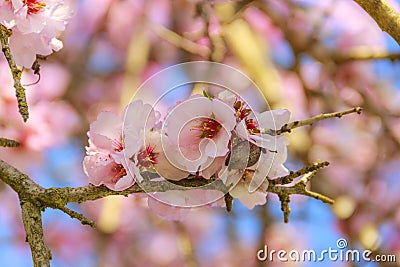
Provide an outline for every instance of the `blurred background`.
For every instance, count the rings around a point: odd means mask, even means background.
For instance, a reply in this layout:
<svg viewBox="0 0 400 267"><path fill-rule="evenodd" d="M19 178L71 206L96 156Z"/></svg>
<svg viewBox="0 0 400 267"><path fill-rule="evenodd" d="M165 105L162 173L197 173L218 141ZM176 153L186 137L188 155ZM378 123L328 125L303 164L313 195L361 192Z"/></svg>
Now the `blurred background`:
<svg viewBox="0 0 400 267"><path fill-rule="evenodd" d="M58 211L48 210L44 213L45 238L53 254L52 265L57 266L121 267L126 266L283 266L282 262L258 262L256 253L266 245L270 249L314 249L318 252L331 247L335 249L338 238L346 238L351 249L371 249L376 254L397 254L397 263L334 262L328 260L324 263L288 262L284 266L400 266L400 48L392 38L381 31L373 20L352 0L267 0L261 1L139 0L78 0L69 2L75 14L61 37L65 48L41 61L41 79L37 84L26 87L31 116L27 124L23 124L17 109L11 77L4 59L0 59L0 136L21 141L21 148L1 148L0 158L30 175L35 181L45 187L86 185L88 181L82 169L89 126L100 111L108 110L120 113L143 81L164 68L179 63L197 60L208 60L225 63L244 72L256 82L272 108L288 108L292 113L292 120L306 118L324 112L332 112L356 106L364 107L362 115L352 115L297 129L290 134L288 169L294 170L318 160L326 160L332 163L312 180L312 189L337 200L333 207L307 197L292 197L289 224L284 224L279 201L275 195L269 193L267 205L249 210L235 200L232 213L228 213L223 209L202 209L192 212L184 222L173 222L161 219L150 211L143 199L133 197L112 197L69 207L82 212L97 222L97 229L92 229ZM30 253L23 228L17 195L4 184L0 182L0 257L2 266L32 266ZM23 75L24 84L33 83L39 78L27 70ZM399 11L399 1L391 0L391 4Z"/></svg>

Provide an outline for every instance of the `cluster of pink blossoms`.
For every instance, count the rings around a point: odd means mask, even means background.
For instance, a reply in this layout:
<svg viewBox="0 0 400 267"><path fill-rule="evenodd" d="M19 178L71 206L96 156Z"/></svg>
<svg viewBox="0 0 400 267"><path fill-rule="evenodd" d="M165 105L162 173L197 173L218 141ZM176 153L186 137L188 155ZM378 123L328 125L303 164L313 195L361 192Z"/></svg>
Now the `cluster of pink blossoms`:
<svg viewBox="0 0 400 267"><path fill-rule="evenodd" d="M10 48L17 65L30 68L34 62L37 54L42 55L50 55L54 51L60 50L64 45L57 37L60 32L65 30L66 25L72 14L72 10L64 3L64 0L0 0L0 23L13 31L9 39Z"/></svg>
<svg viewBox="0 0 400 267"><path fill-rule="evenodd" d="M268 184L267 179L285 175L289 172L282 164L286 161L288 140L285 136L273 136L266 133L268 129L277 130L289 121L290 111L283 109L273 110L260 113L254 111L238 96L228 91L223 91L216 98L206 95L194 95L170 108L169 113L163 116L150 105L138 100L129 104L122 117L110 112L103 112L98 115L97 120L90 125L87 155L84 160L84 170L93 185L104 185L113 190L123 190L129 188L136 182L140 183L144 179L142 173L153 173L152 177L157 176L154 181L161 178L175 181L187 178L220 179L227 185L232 186L230 194L250 209L257 205L265 204ZM159 193L152 193L156 198L173 205L175 212L182 206L197 206L199 202L193 201L187 198L207 199L205 190L194 189L192 194L183 195L178 191ZM160 206L159 213L165 214L168 205L155 203L153 198L149 196L149 206ZM259 153L255 159L250 159L255 151ZM166 200L172 196L173 202ZM243 142L248 145L241 148ZM219 201L220 205L224 205L223 201Z"/></svg>

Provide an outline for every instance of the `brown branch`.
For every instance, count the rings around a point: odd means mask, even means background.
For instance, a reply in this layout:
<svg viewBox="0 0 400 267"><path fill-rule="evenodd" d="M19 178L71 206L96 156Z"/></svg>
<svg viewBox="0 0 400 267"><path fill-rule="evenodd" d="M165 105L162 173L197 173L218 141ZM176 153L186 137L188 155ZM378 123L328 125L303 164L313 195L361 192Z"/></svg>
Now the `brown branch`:
<svg viewBox="0 0 400 267"><path fill-rule="evenodd" d="M328 119L333 118L340 118L345 115L353 113L357 113L360 114L363 108L359 107L354 108L338 112L330 113L323 113L314 117L303 120L291 122L284 125L279 130L265 129L264 128L262 132L265 134L273 135L273 136L282 134L283 133L288 132L290 133L292 129L308 125L311 125L317 122Z"/></svg>
<svg viewBox="0 0 400 267"><path fill-rule="evenodd" d="M37 184L31 179L26 175L22 173L18 170L4 161L0 160L0 179L4 181L7 184L18 194L20 198L24 199L28 199L31 201L38 201L37 196L39 196L46 193L46 189L43 188Z"/></svg>
<svg viewBox="0 0 400 267"><path fill-rule="evenodd" d="M376 51L369 49L358 48L353 51L343 53L333 52L331 56L332 59L337 63L345 63L350 61L363 60L392 60L390 61L400 60L400 53L390 53L386 51Z"/></svg>
<svg viewBox="0 0 400 267"><path fill-rule="evenodd" d="M25 88L21 85L21 76L22 72L17 66L14 60L9 47L8 40L9 36L11 35L11 31L6 28L0 24L0 39L2 47L2 50L5 56L12 74L14 82L14 89L15 87L19 111L25 123L29 117L28 106L26 100Z"/></svg>
<svg viewBox="0 0 400 267"><path fill-rule="evenodd" d="M284 218L284 223L288 223L289 221L289 217L291 210L289 206L290 200L290 195L288 194L278 194L280 202L281 202L281 211L283 212Z"/></svg>
<svg viewBox="0 0 400 267"><path fill-rule="evenodd" d="M294 172L292 171L291 170L290 174L282 177L277 177L279 178L269 180L269 184L270 186L279 185L283 185L287 184L292 183L295 178L299 177L308 173L314 172L329 165L329 162L325 161L323 162L317 162L310 166L306 166L299 170Z"/></svg>
<svg viewBox="0 0 400 267"><path fill-rule="evenodd" d="M211 5L211 4L206 1L204 2L199 4L199 12L205 24L205 33L210 42L210 60L216 62L221 62L224 58L227 51L224 41L221 35L219 34L211 34L210 30L211 24L211 15L214 11Z"/></svg>
<svg viewBox="0 0 400 267"><path fill-rule="evenodd" d="M0 147L17 147L21 144L19 142L9 139L5 138L0 138Z"/></svg>
<svg viewBox="0 0 400 267"><path fill-rule="evenodd" d="M289 206L290 200L290 195L297 194L306 196L314 198L328 204L333 204L335 201L328 197L318 193L308 190L306 187L311 178L316 174L317 170L318 169L308 172L298 181L294 185L289 187L283 186L274 186L270 183L267 192L273 192L277 194L280 200L281 204L281 209L283 213L284 217L284 222L287 223L289 222L289 217L291 210ZM309 170L314 166L308 166L295 173L301 173L302 170L308 168ZM285 178L281 181L287 180L289 181L290 179Z"/></svg>
<svg viewBox="0 0 400 267"><path fill-rule="evenodd" d="M44 242L42 221L41 210L38 206L28 201L21 201L22 214L22 218L26 235L26 240L29 244L31 249L33 263L35 267L49 267L52 256L50 251Z"/></svg>
<svg viewBox="0 0 400 267"><path fill-rule="evenodd" d="M27 240L30 245L34 266L50 266L51 254L44 242L43 235L43 228L41 218L41 212L47 207L61 210L71 217L79 220L84 224L94 226L93 222L82 215L66 207L66 204L72 202L82 202L99 199L111 195L127 195L136 193L157 192L164 192L172 190L190 190L194 188L200 188L206 190L217 190L225 193L225 199L228 212L232 207L232 203L233 199L228 192L231 187L224 184L221 180L209 179L193 176L177 181L163 180L165 181L151 181L148 175L141 184L142 188L137 184L123 191L113 191L104 186L96 186L90 185L74 188L69 187L61 188L50 188L46 189L37 184L30 178L2 160L0 160L0 179L12 187L17 192L21 202L23 223L27 234ZM310 173L314 174L318 169L328 165L327 161L307 167L275 180L271 180L266 191L277 194L281 200L281 206L284 213L284 219L287 223L290 210L289 205L290 195L297 194L312 197L323 201L332 204L333 200L323 195L307 190L306 186L312 174L304 177L292 186L276 185L279 184L285 184L297 177L304 174ZM146 192L143 188L147 188Z"/></svg>
<svg viewBox="0 0 400 267"><path fill-rule="evenodd" d="M231 186L224 184L221 180L207 179L192 176L188 178L177 181L166 180L162 181L155 181L145 180L140 185L136 184L126 190L120 191L114 191L104 186L98 186L90 185L74 188L69 187L61 188L51 188L45 189L38 185L27 176L5 162L0 160L0 177L4 182L8 184L22 197L30 200L38 205L59 209L63 211L66 204L72 202L80 203L99 199L107 196L116 195L122 195L126 196L136 193L164 192L174 190L191 190L195 188L200 188L204 190L217 190L223 192L228 192ZM269 180L268 192L279 194L283 193L308 195L314 197L317 195L311 194L300 187L297 182L294 186L280 186L291 182L295 178L300 176L317 170L328 165L328 162L321 162L301 169L288 175L273 180ZM319 195L317 199L322 199Z"/></svg>
<svg viewBox="0 0 400 267"><path fill-rule="evenodd" d="M71 218L79 220L83 225L88 225L92 227L93 228L95 228L95 223L91 220L87 218L83 215L77 212L66 207L60 207L58 209L69 215Z"/></svg>
<svg viewBox="0 0 400 267"><path fill-rule="evenodd" d="M155 34L174 45L175 46L193 54L197 54L201 56L201 57L208 58L211 52L209 48L205 46L201 45L198 44L162 26L153 24L151 27L153 30Z"/></svg>
<svg viewBox="0 0 400 267"><path fill-rule="evenodd" d="M191 190L195 188L200 188L204 190L218 190L222 192L227 192L229 188L221 180L217 180L200 178L191 178L195 176L191 176L191 177L177 181L168 180L160 181L145 181L140 184L142 185L136 184L125 190L121 191L114 191L104 186L98 186L90 185L74 188L69 187L63 188L51 188L47 189L49 193L60 195L67 203L74 202L80 203L88 201L95 200L108 196L115 195L122 195L127 196L131 194L140 193L163 192L174 190L179 190L184 191Z"/></svg>
<svg viewBox="0 0 400 267"><path fill-rule="evenodd" d="M363 8L376 22L381 29L386 32L394 38L400 46L400 14L385 0L354 0L357 4Z"/></svg>
<svg viewBox="0 0 400 267"><path fill-rule="evenodd" d="M229 213L230 212L232 211L233 199L232 195L229 192L224 195L224 200L226 205L226 209Z"/></svg>
<svg viewBox="0 0 400 267"><path fill-rule="evenodd" d="M328 197L312 191L307 190L305 187L302 183L296 183L295 185L291 186L269 186L267 190L267 192L274 193L278 195L285 194L292 195L296 194L297 195L302 195L311 197L321 201L328 204L333 204L334 202L335 201Z"/></svg>

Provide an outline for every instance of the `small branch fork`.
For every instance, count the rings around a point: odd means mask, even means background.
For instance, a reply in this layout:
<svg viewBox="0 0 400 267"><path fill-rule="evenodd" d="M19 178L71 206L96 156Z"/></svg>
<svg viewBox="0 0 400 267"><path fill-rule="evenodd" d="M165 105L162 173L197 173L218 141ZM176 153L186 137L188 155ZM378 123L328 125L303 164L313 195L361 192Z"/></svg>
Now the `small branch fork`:
<svg viewBox="0 0 400 267"><path fill-rule="evenodd" d="M290 196L294 194L298 194L314 198L328 204L333 204L334 200L324 195L308 190L306 187L312 177L317 173L317 169L327 166L330 163L326 162L321 163L316 163L312 166L308 166L296 172L291 172L289 175L276 179L284 184L290 181L299 176L303 175L304 176L293 185L289 187L283 186L271 186L271 181L268 190L269 191L277 194L281 202L281 209L283 213L284 217L284 222L287 223L289 222L289 216L291 210L289 206L290 200ZM314 170L310 172L308 171L314 169ZM273 183L276 180L272 180Z"/></svg>

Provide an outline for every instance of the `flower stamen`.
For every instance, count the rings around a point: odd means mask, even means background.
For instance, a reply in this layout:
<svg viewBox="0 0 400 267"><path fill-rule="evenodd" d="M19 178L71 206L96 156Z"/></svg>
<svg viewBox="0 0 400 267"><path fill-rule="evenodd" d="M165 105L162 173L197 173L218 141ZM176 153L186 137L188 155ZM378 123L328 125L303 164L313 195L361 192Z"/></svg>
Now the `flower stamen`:
<svg viewBox="0 0 400 267"><path fill-rule="evenodd" d="M244 102L236 100L236 101L233 106L236 112L235 113L235 114L239 121L243 120L245 118L251 114L252 110L248 108L247 109L247 104L244 103Z"/></svg>
<svg viewBox="0 0 400 267"><path fill-rule="evenodd" d="M119 179L127 175L127 173L125 169L122 164L115 164L117 165L113 167L112 172L115 173L112 179L113 184L114 183L118 182Z"/></svg>
<svg viewBox="0 0 400 267"><path fill-rule="evenodd" d="M260 130L259 130L257 122L253 119L251 118L252 119L247 119L245 120L246 126L247 129L249 133L254 135L255 134L260 134Z"/></svg>
<svg viewBox="0 0 400 267"><path fill-rule="evenodd" d="M148 145L144 148L143 148L138 152L137 157L137 166L140 166L148 168L149 167L152 165L158 164L157 163L158 161L157 160L159 153L154 152L155 148L155 146L152 146Z"/></svg>
<svg viewBox="0 0 400 267"><path fill-rule="evenodd" d="M115 140L112 141L112 145L114 149L114 151L119 152L121 152L124 148L124 143L123 141L122 134L120 134L119 138Z"/></svg>
<svg viewBox="0 0 400 267"><path fill-rule="evenodd" d="M205 118L203 119L199 119L199 125L194 126L190 129L200 131L201 133L199 137L202 139L204 138L208 138L211 139L215 137L222 128L222 125L217 121L211 118Z"/></svg>
<svg viewBox="0 0 400 267"><path fill-rule="evenodd" d="M44 9L46 7L46 3L42 1L34 0L23 0L24 4L28 7L28 11L27 9L28 14L36 14L40 11Z"/></svg>

